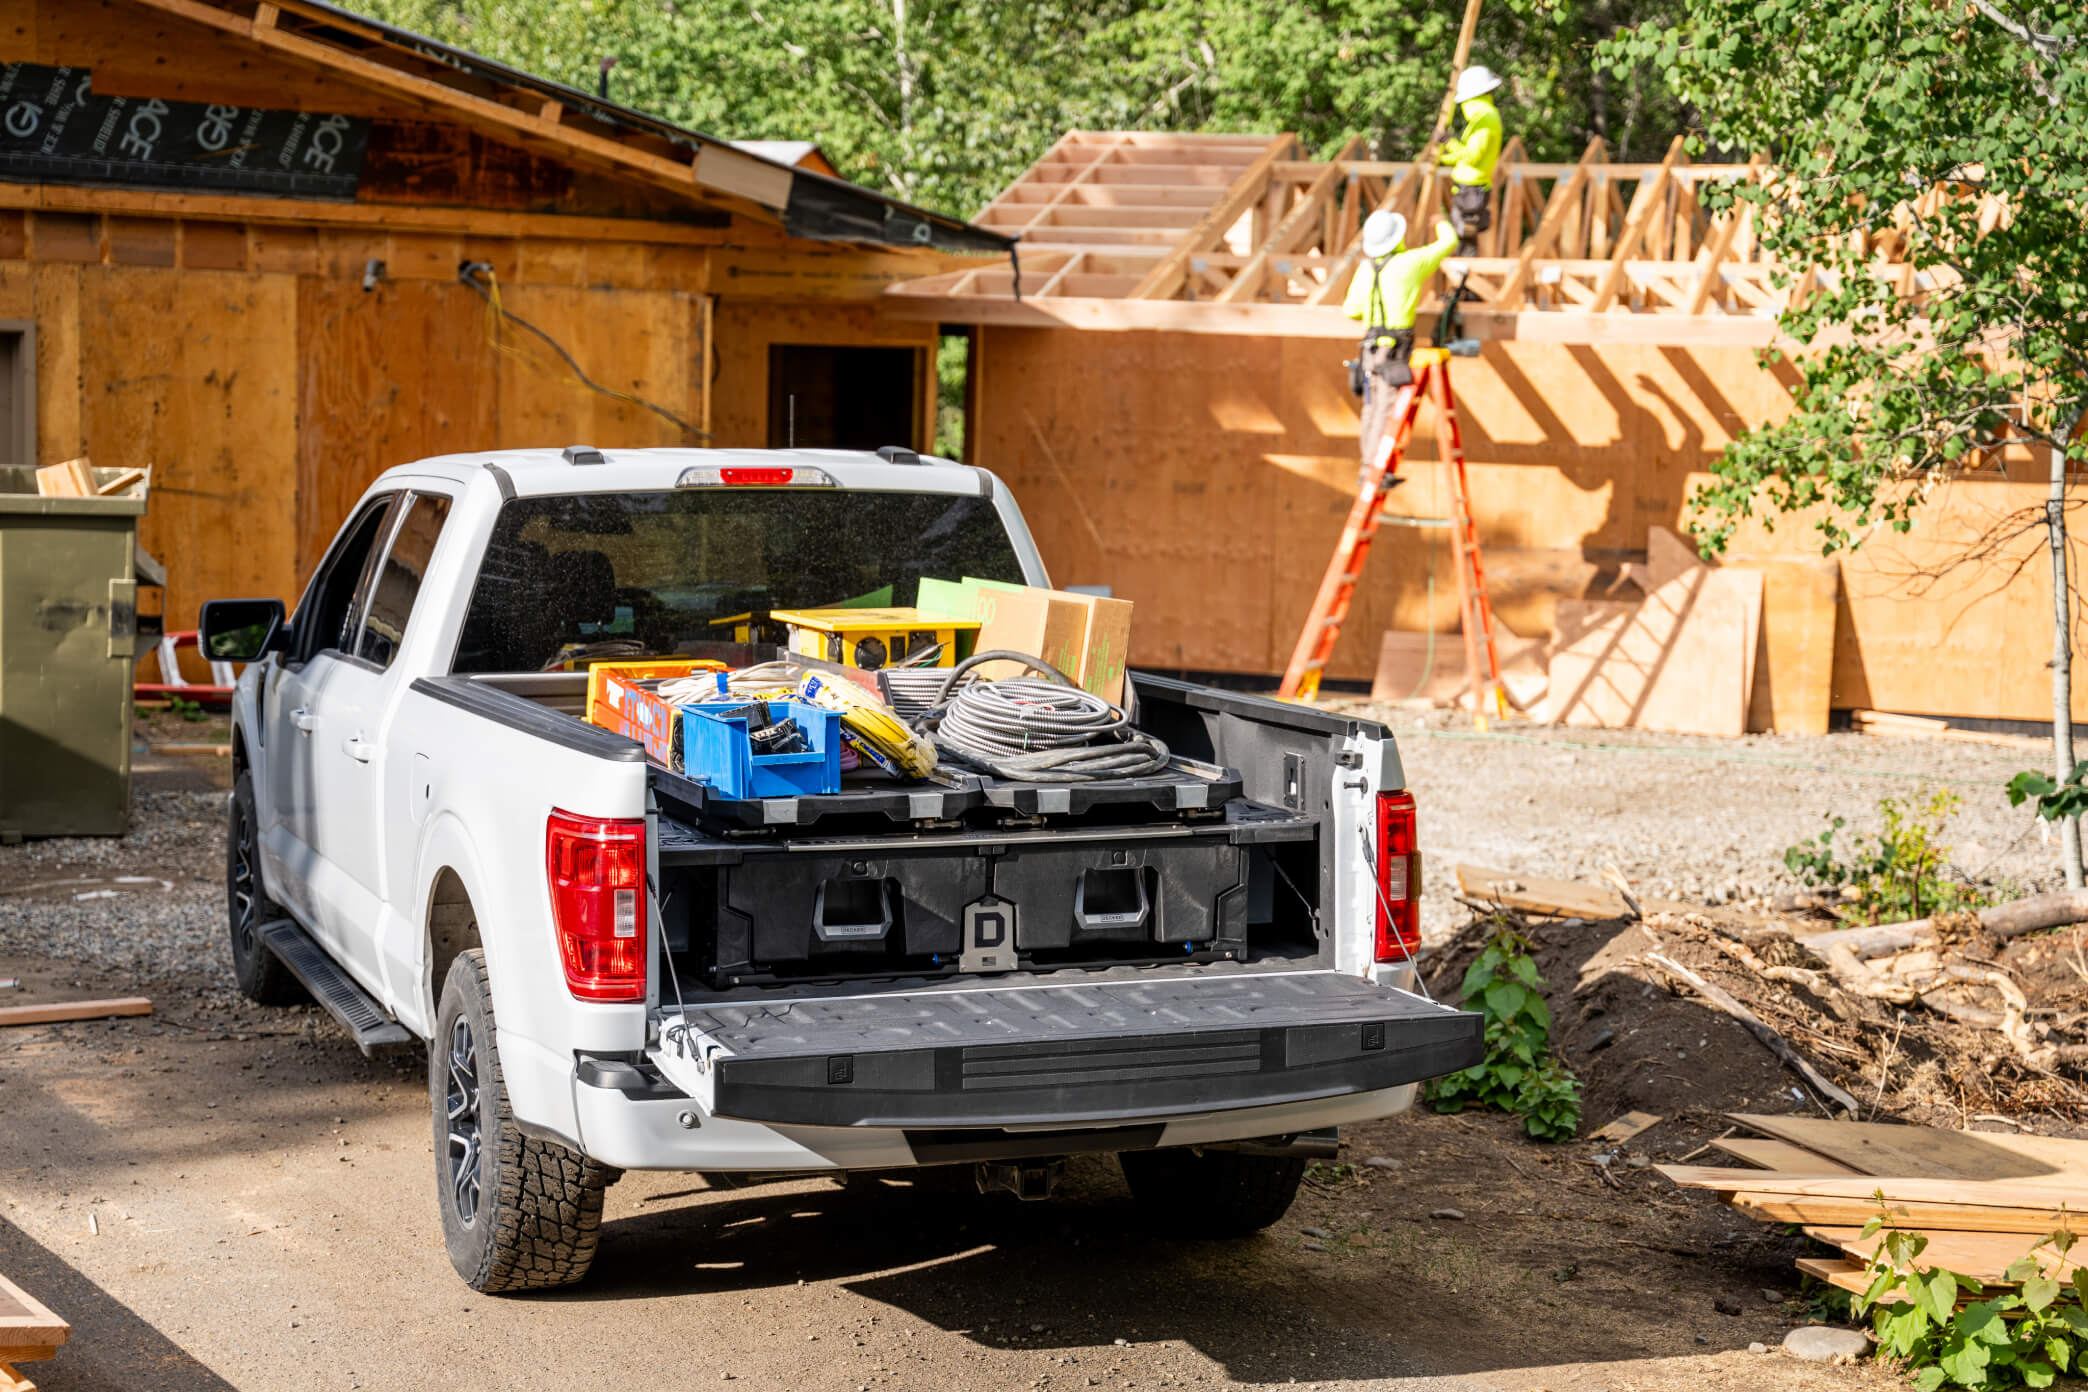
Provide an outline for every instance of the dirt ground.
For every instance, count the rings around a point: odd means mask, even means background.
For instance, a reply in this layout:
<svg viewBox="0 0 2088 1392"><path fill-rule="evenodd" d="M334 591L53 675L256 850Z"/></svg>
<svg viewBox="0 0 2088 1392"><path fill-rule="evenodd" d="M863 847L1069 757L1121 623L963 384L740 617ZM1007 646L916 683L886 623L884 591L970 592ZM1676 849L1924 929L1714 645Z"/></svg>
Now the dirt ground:
<svg viewBox="0 0 2088 1392"><path fill-rule="evenodd" d="M44 1389L574 1388L663 1382L781 1389L1372 1388L1579 1392L1711 1388L1739 1391L1897 1386L1885 1369L1802 1364L1776 1347L1810 1309L1790 1261L1805 1241L1671 1186L1647 1165L1689 1156L1727 1128L1724 1111L1807 1108L1771 1057L1727 1018L1615 971L1643 927L1563 921L1533 926L1565 1057L1586 1083L1586 1130L1634 1107L1667 1119L1626 1146L1535 1144L1502 1116L1413 1114L1347 1130L1339 1163L1319 1167L1286 1221L1249 1240L1196 1245L1142 1233L1113 1160L1079 1159L1054 1200L1027 1206L936 1180L794 1181L716 1189L694 1175L632 1173L610 1191L601 1256L578 1289L523 1298L475 1296L449 1270L436 1221L424 1065L417 1057L369 1062L316 1010L262 1011L232 993L220 938L221 770L210 761L141 759L138 827L130 839L0 847L0 976L23 978L4 1003L150 992L153 1018L13 1029L0 1039L0 1269L75 1323L61 1357L26 1369ZM1531 746L1433 736L1405 742L1408 773L1423 793L1432 876L1461 855L1538 873L1583 874L1571 856L1613 857L1617 827L1582 814L1579 852L1554 809L1522 803ZM1748 778L1691 773L1715 758L1652 753L1615 756L1593 795L1566 764L1548 795L1609 802L1637 837L1646 801L1685 788L1691 826L1729 824L1734 834L1677 834L1670 872L1700 882L1751 855L1742 820L1763 790ZM1846 736L1814 763L1766 766L1803 787L1787 796L1861 813L1873 787L1837 777L1832 764L1896 761L1878 742ZM1523 779L1487 820L1480 792L1505 775Z"/></svg>

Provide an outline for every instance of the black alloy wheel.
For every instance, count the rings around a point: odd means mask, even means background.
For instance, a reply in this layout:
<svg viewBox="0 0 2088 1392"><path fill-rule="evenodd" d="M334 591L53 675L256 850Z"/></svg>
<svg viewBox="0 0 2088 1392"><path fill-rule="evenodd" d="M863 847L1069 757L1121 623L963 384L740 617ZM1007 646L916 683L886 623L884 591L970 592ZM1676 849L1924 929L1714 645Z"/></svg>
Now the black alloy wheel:
<svg viewBox="0 0 2088 1392"><path fill-rule="evenodd" d="M448 1121L447 1177L457 1217L467 1228L476 1221L482 1192L483 1130L477 1049L468 1015L459 1014L450 1031L445 1109Z"/></svg>
<svg viewBox="0 0 2088 1392"><path fill-rule="evenodd" d="M260 929L285 915L268 894L260 875L258 826L250 771L240 770L228 808L226 859L228 929L235 978L241 992L256 1003L274 1006L296 1005L310 999L301 984L261 938Z"/></svg>

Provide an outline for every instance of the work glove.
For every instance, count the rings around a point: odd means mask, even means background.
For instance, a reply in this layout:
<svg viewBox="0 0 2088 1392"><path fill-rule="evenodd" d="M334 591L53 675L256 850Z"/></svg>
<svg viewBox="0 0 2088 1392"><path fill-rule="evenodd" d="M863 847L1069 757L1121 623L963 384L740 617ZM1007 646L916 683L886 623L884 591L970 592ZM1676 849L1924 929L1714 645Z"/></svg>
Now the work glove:
<svg viewBox="0 0 2088 1392"><path fill-rule="evenodd" d="M1435 146L1439 146L1443 144L1449 135L1448 126L1439 125L1432 133L1428 143Z"/></svg>
<svg viewBox="0 0 2088 1392"><path fill-rule="evenodd" d="M1434 227L1438 239L1457 236L1457 231L1447 219L1439 219Z"/></svg>

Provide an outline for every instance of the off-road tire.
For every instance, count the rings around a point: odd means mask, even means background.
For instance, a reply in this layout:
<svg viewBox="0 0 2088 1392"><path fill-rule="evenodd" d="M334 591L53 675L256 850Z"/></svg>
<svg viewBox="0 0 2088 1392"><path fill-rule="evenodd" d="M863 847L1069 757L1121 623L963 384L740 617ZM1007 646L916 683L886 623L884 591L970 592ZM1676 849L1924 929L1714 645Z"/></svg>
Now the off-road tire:
<svg viewBox="0 0 2088 1392"><path fill-rule="evenodd" d="M1141 1212L1152 1228L1171 1236L1203 1239L1244 1237L1280 1221L1294 1200L1307 1165L1306 1159L1245 1154L1236 1151L1173 1148L1119 1152L1118 1161Z"/></svg>
<svg viewBox="0 0 2088 1392"><path fill-rule="evenodd" d="M259 937L259 928L286 915L269 897L262 882L259 861L259 828L250 770L240 770L228 805L226 878L229 939L235 980L243 995L262 1006L289 1006L307 1002L310 996L289 969Z"/></svg>
<svg viewBox="0 0 2088 1392"><path fill-rule="evenodd" d="M471 949L456 957L442 990L434 1034L429 1043L429 1080L439 1209L446 1246L455 1269L475 1291L497 1293L562 1287L582 1280L596 1253L606 1187L621 1174L564 1146L524 1135L514 1121L505 1087L494 1030L493 1007L482 949ZM460 1022L468 1029L473 1068L457 1070L476 1081L467 1103L475 1124L476 1185L459 1184L459 1128L452 1125L452 1062L457 1056Z"/></svg>

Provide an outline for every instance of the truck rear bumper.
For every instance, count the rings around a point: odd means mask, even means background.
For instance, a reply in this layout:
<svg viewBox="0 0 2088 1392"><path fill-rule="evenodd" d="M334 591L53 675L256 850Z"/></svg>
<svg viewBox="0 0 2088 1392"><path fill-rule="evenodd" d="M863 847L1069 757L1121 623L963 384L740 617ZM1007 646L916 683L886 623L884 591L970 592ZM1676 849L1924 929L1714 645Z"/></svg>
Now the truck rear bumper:
<svg viewBox="0 0 2088 1392"><path fill-rule="evenodd" d="M1405 1110L1412 1103L1414 1084L1308 1102L1173 1117L1126 1125L1063 1129L979 1127L955 1129L769 1126L705 1113L694 1099L662 1097L640 1100L616 1089L584 1083L575 1077L572 1090L579 1135L572 1138L590 1158L625 1169L774 1172L893 1168L1070 1153L1208 1144L1301 1132L1371 1120Z"/></svg>

